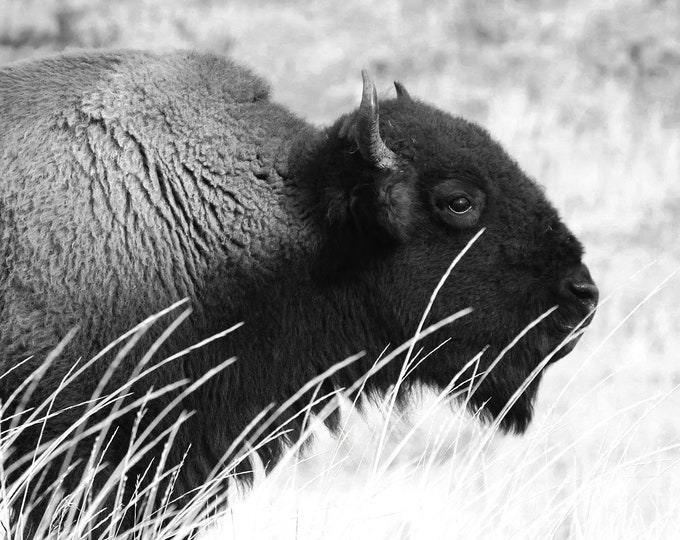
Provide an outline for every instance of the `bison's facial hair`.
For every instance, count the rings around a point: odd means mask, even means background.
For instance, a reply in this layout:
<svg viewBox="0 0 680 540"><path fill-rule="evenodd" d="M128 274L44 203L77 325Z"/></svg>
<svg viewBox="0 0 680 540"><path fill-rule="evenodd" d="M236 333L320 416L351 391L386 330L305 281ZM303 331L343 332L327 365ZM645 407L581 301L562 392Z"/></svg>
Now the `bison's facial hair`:
<svg viewBox="0 0 680 540"><path fill-rule="evenodd" d="M579 310L566 310L554 306L539 317L503 337L488 335L487 339L495 339L482 350L476 350L475 345L482 337L474 333L474 328L485 327L473 314L466 320L457 321L449 339L440 334L426 345L426 350L434 351L414 373L416 378L441 390L448 388L450 395L468 408L471 413L489 422L497 422L502 431L520 433L524 432L532 420L533 407L544 371L549 365L568 354L574 347L593 315L582 317ZM468 335L468 340L456 339L462 335Z"/></svg>
<svg viewBox="0 0 680 540"><path fill-rule="evenodd" d="M488 422L496 421L503 431L522 433L530 423L533 415L533 405L542 375L542 370L535 368L541 364L541 360L528 344L517 344L507 351L500 347L487 347L485 351L462 353L455 342L451 342L449 348L458 349L453 356L444 357L434 354L423 363L417 377L440 391L447 389L450 396L463 405L474 415ZM446 354L443 346L440 352Z"/></svg>

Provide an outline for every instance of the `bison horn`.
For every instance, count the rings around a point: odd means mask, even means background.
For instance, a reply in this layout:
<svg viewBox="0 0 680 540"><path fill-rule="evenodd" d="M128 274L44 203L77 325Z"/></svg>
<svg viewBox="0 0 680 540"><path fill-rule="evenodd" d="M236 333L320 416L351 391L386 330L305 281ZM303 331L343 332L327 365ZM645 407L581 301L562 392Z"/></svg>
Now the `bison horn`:
<svg viewBox="0 0 680 540"><path fill-rule="evenodd" d="M398 100L399 99L403 99L408 101L412 101L412 99L409 93L406 89L403 84L397 81L394 81L394 85L396 90Z"/></svg>
<svg viewBox="0 0 680 540"><path fill-rule="evenodd" d="M355 136L359 150L364 159L378 168L383 169L392 169L396 167L397 155L386 146L379 133L379 118L377 94L375 86L366 70L362 70L363 86L363 92L362 99L358 114Z"/></svg>

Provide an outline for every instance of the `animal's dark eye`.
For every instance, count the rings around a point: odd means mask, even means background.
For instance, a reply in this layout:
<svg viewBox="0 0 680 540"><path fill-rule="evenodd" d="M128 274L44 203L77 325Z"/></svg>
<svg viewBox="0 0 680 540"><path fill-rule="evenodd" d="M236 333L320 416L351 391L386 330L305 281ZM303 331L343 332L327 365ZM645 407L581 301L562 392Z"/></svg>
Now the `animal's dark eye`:
<svg viewBox="0 0 680 540"><path fill-rule="evenodd" d="M432 209L439 220L446 226L455 231L472 228L478 224L482 216L486 201L486 194L480 187L471 181L455 178L444 180L433 186L430 193Z"/></svg>
<svg viewBox="0 0 680 540"><path fill-rule="evenodd" d="M455 198L448 203L448 209L455 214L464 214L470 211L472 207L471 201L466 197L461 196Z"/></svg>

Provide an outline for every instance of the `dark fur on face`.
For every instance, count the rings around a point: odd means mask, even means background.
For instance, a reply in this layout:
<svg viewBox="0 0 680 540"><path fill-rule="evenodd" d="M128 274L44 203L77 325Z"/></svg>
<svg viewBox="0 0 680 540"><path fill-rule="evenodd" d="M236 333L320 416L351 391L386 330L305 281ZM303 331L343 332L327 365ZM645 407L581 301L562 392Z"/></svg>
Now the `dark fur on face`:
<svg viewBox="0 0 680 540"><path fill-rule="evenodd" d="M473 313L427 339L426 346L436 350L415 372L416 378L443 389L468 361L483 351L479 364L468 369L469 374L460 377L463 382L476 370L478 379L505 348L529 324L555 306L559 308L525 335L499 362L472 396L466 396L470 407L491 418L499 414L511 396L548 354L556 360L573 348L575 340L555 351L572 330L592 313L595 303L564 294L564 280L576 272L585 283L592 283L582 261L583 249L544 195L543 189L527 176L483 128L412 99L403 97L381 103L380 131L388 147L399 156L398 167L392 171L370 171L353 141L333 136L352 120L342 119L330 131L328 153L332 158L321 166L327 221L337 244L321 265L325 268L343 267L351 261L361 267L362 279L383 308L382 321L392 321L395 344L412 335L432 291L455 256L482 227L485 232L456 267L439 294L428 320L432 322L470 306ZM532 404L540 379L539 373L502 420L501 427L523 431L532 419ZM455 215L447 205L463 195L473 206L467 214ZM356 192L364 194L356 202Z"/></svg>

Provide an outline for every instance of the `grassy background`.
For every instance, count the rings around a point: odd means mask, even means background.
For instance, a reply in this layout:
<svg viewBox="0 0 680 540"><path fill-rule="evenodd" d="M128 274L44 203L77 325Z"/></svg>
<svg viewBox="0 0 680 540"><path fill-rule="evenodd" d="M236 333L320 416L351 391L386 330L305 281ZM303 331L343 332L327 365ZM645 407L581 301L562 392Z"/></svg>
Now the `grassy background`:
<svg viewBox="0 0 680 540"><path fill-rule="evenodd" d="M605 299L590 330L574 353L549 370L539 396L536 422L526 437L485 439L485 431L426 396L404 421L388 427L388 453L399 448L396 459L374 467L382 418L377 409L370 424L354 418L340 443L324 437L308 459L283 465L272 478L260 481L253 495L237 504L211 535L241 538L677 538L680 521L680 275L680 193L680 3L676 0L509 0L494 2L467 0L396 1L264 0L210 1L0 0L0 62L42 55L70 47L199 48L231 54L271 80L275 98L314 123L326 123L359 104L361 68L370 69L383 96L393 96L392 80L401 80L413 95L484 124L541 183L587 248L586 259Z"/></svg>

